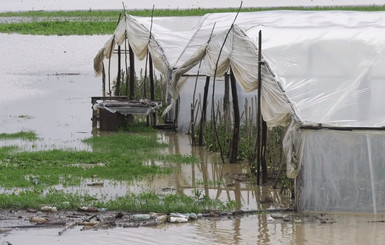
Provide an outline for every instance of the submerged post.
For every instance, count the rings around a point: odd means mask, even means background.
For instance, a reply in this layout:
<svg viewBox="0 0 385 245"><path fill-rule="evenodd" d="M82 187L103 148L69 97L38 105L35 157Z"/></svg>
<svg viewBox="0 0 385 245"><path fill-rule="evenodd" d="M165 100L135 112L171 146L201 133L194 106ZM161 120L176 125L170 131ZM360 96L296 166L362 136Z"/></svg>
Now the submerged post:
<svg viewBox="0 0 385 245"><path fill-rule="evenodd" d="M232 97L234 114L234 122L233 135L229 157L229 162L232 163L236 163L237 161L239 138L240 117L238 98L236 85L236 81L231 66L230 68L230 80Z"/></svg>
<svg viewBox="0 0 385 245"><path fill-rule="evenodd" d="M129 54L130 72L130 97L129 95L130 100L133 100L135 96L135 90L134 92L135 86L135 59L133 51L131 47L131 45L129 45Z"/></svg>
<svg viewBox="0 0 385 245"><path fill-rule="evenodd" d="M210 78L208 75L206 78L206 82L204 88L204 92L203 101L201 118L200 125L200 129L198 143L201 147L203 144L203 134L205 126L206 120L207 103L208 93Z"/></svg>

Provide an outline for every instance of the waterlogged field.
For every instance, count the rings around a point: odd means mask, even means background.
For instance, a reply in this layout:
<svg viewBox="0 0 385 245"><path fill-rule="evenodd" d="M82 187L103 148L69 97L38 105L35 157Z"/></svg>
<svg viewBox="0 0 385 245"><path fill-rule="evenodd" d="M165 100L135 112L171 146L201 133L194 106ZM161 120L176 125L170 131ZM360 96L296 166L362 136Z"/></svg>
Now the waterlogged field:
<svg viewBox="0 0 385 245"><path fill-rule="evenodd" d="M0 28L0 53L0 77L2 109L0 115L0 207L5 209L0 214L0 242L6 244L24 244L32 241L43 244L125 244L130 243L153 244L356 244L380 244L385 238L383 217L379 215L319 214L289 214L284 212L274 216L265 210L290 207L290 194L262 186L256 186L252 179L247 179L249 167L247 163L231 164L222 164L219 155L191 145L189 137L183 134L159 133L139 127L127 133L120 132L101 136L92 132L90 97L100 95L100 79L95 77L92 70L92 61L98 50L109 37L101 35L85 36L35 36L10 33L70 35L75 33L80 35L112 33L117 21L118 11L104 12L92 11L76 12L56 12L2 13ZM43 205L55 206L60 211L66 210L66 225L72 224L70 219L93 219L107 220L107 213L115 217L120 211L143 213L200 212L246 210L250 214L237 216L231 215L199 219L185 224L165 224L137 229L120 226L106 230L88 228L76 224L60 236L63 226L37 228L29 220L31 216L49 217L49 214L38 211L34 214L19 211L29 208L38 210ZM92 215L75 213L79 206L92 207L110 212ZM17 228L9 228L10 221L29 225ZM151 10L141 12L149 17ZM81 23L94 21L94 25Z"/></svg>

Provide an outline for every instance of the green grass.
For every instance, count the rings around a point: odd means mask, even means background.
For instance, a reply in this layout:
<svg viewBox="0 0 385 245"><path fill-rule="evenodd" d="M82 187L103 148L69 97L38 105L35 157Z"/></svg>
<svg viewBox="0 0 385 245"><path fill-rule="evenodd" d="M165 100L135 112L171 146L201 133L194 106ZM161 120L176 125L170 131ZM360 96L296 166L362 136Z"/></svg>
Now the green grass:
<svg viewBox="0 0 385 245"><path fill-rule="evenodd" d="M0 13L0 17L70 17L86 17L109 18L115 18L117 22L119 14L123 12L122 10L89 10L85 11L39 11L17 12L6 12ZM330 7L284 7L262 8L242 8L241 12L267 11L272 10L301 10L322 11L326 10L369 11L385 11L385 6L381 5L371 5L369 6L352 6ZM158 9L154 8L154 16L201 16L208 13L237 12L239 8L223 8L205 9L201 8L189 9ZM145 16L150 17L152 14L152 9L138 9L134 10L127 10L128 14L136 16Z"/></svg>
<svg viewBox="0 0 385 245"><path fill-rule="evenodd" d="M67 35L85 35L108 34L112 34L116 27L116 23L112 22L88 22L66 21L44 21L40 22L20 23L0 24L0 32L7 33L33 34L36 35L60 35L58 36Z"/></svg>
<svg viewBox="0 0 385 245"><path fill-rule="evenodd" d="M29 140L34 141L32 140L37 140L38 138L35 132L29 131L19 131L21 132L14 133L8 134L10 133L1 133L0 135L0 139L6 140L11 139L16 139Z"/></svg>
<svg viewBox="0 0 385 245"><path fill-rule="evenodd" d="M42 190L34 190L17 192L10 195L4 194L0 194L0 207L5 208L22 209L33 208L37 209L47 204L64 210L73 210L80 206L84 206L100 208L106 208L111 211L115 210L119 211L123 210L131 212L135 212L146 213L151 212L168 213L175 212L188 213L192 212L197 213L201 213L210 210L218 210L228 211L234 209L234 202L227 203L217 200L213 200L205 196L199 199L195 196L189 196L181 194L169 194L164 196L160 196L153 192L144 192L137 195L133 194L111 200L99 200L95 197L91 195L74 193L66 193L60 190L50 189L46 195L42 195Z"/></svg>
<svg viewBox="0 0 385 245"><path fill-rule="evenodd" d="M146 178L150 176L170 173L175 170L171 166L165 167L154 165L146 165L145 162L153 160L178 163L189 163L199 161L194 157L189 155L159 154L159 150L169 145L159 142L156 131L148 130L143 130L140 134L123 132L111 133L107 135L88 138L84 142L92 147L92 151L52 150L26 152L21 151L17 146L5 146L0 148L0 186L12 194L0 194L0 208L17 208L38 207L45 204L67 209L75 208L79 205L105 207L111 210L167 212L193 212L208 208L227 207L222 203L205 198L205 202L201 202L191 197L179 194L161 197L153 193L127 196L109 200L104 198L99 199L88 194L72 193L66 193L56 190L55 186L60 184L64 186L78 186L86 179L96 175L101 180L105 179L113 181L127 181ZM85 163L94 167L84 167ZM134 129L139 132L141 127Z"/></svg>
<svg viewBox="0 0 385 245"><path fill-rule="evenodd" d="M26 20L19 23L0 23L0 32L5 33L14 33L40 35L85 35L112 34L116 27L119 16L122 12L121 10L111 10L107 11L97 10L91 10L87 11L40 11L18 12L10 12L0 13L0 17L23 17L30 18L30 20ZM277 10L310 10L314 11L335 10L358 11L385 11L385 6L371 5L373 6L345 7L311 7L313 8L299 7L271 8L242 8L242 12ZM210 9L198 9L155 9L154 16L201 16L208 13L236 12L238 8ZM151 16L153 10L147 9L142 10L128 10L127 13L136 16Z"/></svg>

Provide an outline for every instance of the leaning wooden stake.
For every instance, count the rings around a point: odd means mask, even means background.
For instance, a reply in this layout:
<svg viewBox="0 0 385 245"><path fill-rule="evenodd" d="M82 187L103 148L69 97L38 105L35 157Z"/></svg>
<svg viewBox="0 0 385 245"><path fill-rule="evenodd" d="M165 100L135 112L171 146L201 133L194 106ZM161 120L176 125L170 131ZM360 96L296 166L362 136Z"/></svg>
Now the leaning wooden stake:
<svg viewBox="0 0 385 245"><path fill-rule="evenodd" d="M234 117L234 122L233 135L230 152L229 158L229 162L232 163L236 163L237 161L238 150L239 140L240 116L237 91L236 85L236 81L232 70L230 67L230 77L231 89L233 105Z"/></svg>

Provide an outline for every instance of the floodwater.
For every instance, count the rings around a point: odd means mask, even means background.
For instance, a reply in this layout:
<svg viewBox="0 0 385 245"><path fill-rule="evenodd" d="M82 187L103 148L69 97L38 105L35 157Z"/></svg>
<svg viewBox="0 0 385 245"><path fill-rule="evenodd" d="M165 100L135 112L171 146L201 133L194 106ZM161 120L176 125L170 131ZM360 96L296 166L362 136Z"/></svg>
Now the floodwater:
<svg viewBox="0 0 385 245"><path fill-rule="evenodd" d="M18 35L0 34L0 82L1 86L0 95L1 108L0 113L1 132L11 133L23 130L34 130L41 139L36 142L11 142L27 149L67 148L88 149L80 140L92 136L90 97L101 93L100 78L94 76L92 65L93 57L108 37L104 36L71 36L67 37ZM247 215L243 217L203 218L191 223L181 224L167 224L155 227L125 228L118 227L106 230L93 230L81 231L79 227L72 228L59 237L58 232L63 228L16 229L0 234L0 244L24 244L32 242L39 244L156 244L326 244L378 244L385 239L385 223L372 221L383 221L383 216L342 214L328 215L335 223L322 224L319 220L305 221L300 219L289 221L278 219L273 220L265 213L257 215ZM247 164L222 164L217 153L208 153L204 149L191 147L189 137L182 133L159 133L159 139L170 144L166 151L170 153L192 154L200 158L200 162L194 164L174 165L181 171L171 176L159 176L143 181L117 183L105 181L103 187L90 188L90 194L111 197L135 193L145 190L153 190L161 193L172 191L190 195L195 188L204 194L225 201L235 201L241 205L238 209L247 210L284 208L290 205L289 193L280 194L278 190L255 186L251 183L236 181L230 176L241 176L248 171ZM1 145L9 144L9 141L2 141ZM156 162L149 162L148 164L163 164ZM86 182L78 190L84 189ZM265 202L267 196L271 202Z"/></svg>

